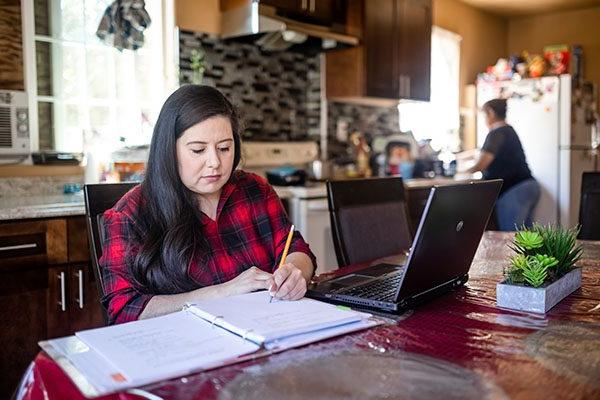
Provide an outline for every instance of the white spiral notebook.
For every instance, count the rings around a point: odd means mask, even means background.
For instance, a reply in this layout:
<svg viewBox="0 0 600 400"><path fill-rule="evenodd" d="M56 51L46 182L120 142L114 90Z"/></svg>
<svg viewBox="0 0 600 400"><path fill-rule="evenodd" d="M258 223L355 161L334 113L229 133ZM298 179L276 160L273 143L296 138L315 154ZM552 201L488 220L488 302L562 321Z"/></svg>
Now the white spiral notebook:
<svg viewBox="0 0 600 400"><path fill-rule="evenodd" d="M40 346L59 364L85 396L93 397L144 385L158 381L173 378L270 354L317 341L381 324L382 320L375 318L368 314L309 299L269 302L269 292L257 292L220 299L199 301L188 305L182 311L151 319L78 332L73 336L40 342Z"/></svg>

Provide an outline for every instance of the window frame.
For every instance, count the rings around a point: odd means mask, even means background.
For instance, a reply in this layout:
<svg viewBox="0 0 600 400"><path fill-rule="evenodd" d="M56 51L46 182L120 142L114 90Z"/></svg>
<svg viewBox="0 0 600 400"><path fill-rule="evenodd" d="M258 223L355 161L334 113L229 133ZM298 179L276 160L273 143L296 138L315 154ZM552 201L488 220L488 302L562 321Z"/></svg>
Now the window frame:
<svg viewBox="0 0 600 400"><path fill-rule="evenodd" d="M35 19L34 0L22 0L22 16L25 81L25 89L28 95L28 103L30 119L30 152L40 151L40 137L38 111L38 102L53 104L52 136L53 140L53 150L60 149L60 136L56 133L65 131L65 117L64 106L79 106L80 129L92 129L90 111L95 106L109 107L109 126L118 126L117 115L119 107L131 105L130 101L118 97L117 92L116 62L117 54L115 49L104 45L54 37L53 32L60 32L61 15L60 10L60 0L49 0L50 10L53 26L49 35L35 34ZM174 0L160 0L161 18L153 19L152 23L160 26L160 44L161 72L163 83L162 88L157 90L163 97L175 89L178 83L176 71L178 66L174 63L177 38L174 17ZM85 59L84 78L85 85L80 89L84 92L81 97L74 100L65 99L63 95L63 87L60 76L62 69L62 48L69 47L83 49ZM88 93L88 71L87 54L89 49L100 49L108 55L110 84L107 98L89 98ZM51 71L53 92L51 96L38 94L36 46L38 42L48 43L51 47L52 60ZM154 101L141 97L136 103L139 111L152 107ZM132 53L134 72L139 62ZM135 51L142 55L147 53L143 47ZM55 51L53 46L60 46L61 51ZM133 82L137 92L139 83ZM64 134L63 140L68 140L68 135Z"/></svg>

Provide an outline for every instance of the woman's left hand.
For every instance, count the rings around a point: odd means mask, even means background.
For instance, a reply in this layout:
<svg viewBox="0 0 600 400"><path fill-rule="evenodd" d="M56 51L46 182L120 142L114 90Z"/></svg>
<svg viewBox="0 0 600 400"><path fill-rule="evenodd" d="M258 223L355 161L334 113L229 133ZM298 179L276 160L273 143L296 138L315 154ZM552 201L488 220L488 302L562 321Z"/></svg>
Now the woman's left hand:
<svg viewBox="0 0 600 400"><path fill-rule="evenodd" d="M301 299L305 295L307 288L307 283L302 274L301 270L291 263L286 263L276 269L273 275L273 282L269 288L269 291L272 296L278 299L287 300L296 300Z"/></svg>

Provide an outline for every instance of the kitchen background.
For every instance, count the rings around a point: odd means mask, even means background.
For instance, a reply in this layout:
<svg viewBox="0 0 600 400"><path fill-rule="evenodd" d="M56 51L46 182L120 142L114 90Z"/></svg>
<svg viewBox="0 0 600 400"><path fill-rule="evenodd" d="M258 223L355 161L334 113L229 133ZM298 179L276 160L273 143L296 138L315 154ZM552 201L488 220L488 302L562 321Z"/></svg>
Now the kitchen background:
<svg viewBox="0 0 600 400"><path fill-rule="evenodd" d="M547 104L563 108L573 103L572 130L564 142L546 140L548 133L561 131L554 116L569 122L562 112L546 112L539 102L532 107L527 97L512 100L528 156L537 177L563 185L545 187L545 218L571 222L577 212L581 168L597 168L599 137L590 126L598 111L597 87L600 83L600 0L317 0L299 1L261 0L260 4L294 8L289 16L321 25L317 31L337 35L336 50L322 52L320 40L294 44L280 42L283 35L265 35L268 44L256 43L257 36L238 39L225 38L222 14L251 0L145 0L146 15L135 11L139 29L123 37L110 34L110 0L1 0L0 11L0 247L25 246L3 256L0 266L0 326L11 326L0 331L5 356L0 359L0 398L9 398L25 368L39 350L37 342L103 324L87 246L85 211L81 189L84 183L141 178L153 127L164 99L181 83L200 81L221 89L238 107L245 121L245 168L262 174L290 163L297 168L292 175L280 177L304 184L277 188L293 220L319 258L320 273L337 265L332 244L325 187L322 180L307 181L299 171L307 171L319 178L343 178L385 174L392 171L384 153L389 143L400 142L411 150L396 149L415 169L400 171L405 177L428 179L405 179L411 228L415 228L431 186L453 172L451 166L457 152L480 147L482 123L478 108L486 90L492 94L502 86L525 93L549 79L553 88ZM547 45L563 45L570 56L572 76L550 76L525 82L505 61L527 49L534 67ZM549 162L542 148L570 161L559 168ZM302 34L288 39L302 42ZM542 123L544 138L538 133Z"/></svg>

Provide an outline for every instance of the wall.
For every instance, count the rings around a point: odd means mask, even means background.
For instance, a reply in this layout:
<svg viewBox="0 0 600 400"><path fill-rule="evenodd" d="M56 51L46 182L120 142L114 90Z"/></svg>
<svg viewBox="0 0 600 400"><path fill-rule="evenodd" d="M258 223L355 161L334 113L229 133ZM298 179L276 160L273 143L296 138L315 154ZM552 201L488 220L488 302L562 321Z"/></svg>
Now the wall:
<svg viewBox="0 0 600 400"><path fill-rule="evenodd" d="M181 31L180 36L180 83L189 83L192 75L189 59L192 49L200 49L205 53L206 69L202 83L218 88L238 109L245 125L244 140L303 140L310 139L319 140L320 99L320 80L319 55L311 56L290 52L263 52L256 45L221 40L205 34Z"/></svg>
<svg viewBox="0 0 600 400"><path fill-rule="evenodd" d="M544 46L554 44L581 44L584 54L584 77L595 82L600 86L600 7L589 8L529 17L514 18L509 21L508 40L508 50L511 54L527 50L531 53L541 54Z"/></svg>
<svg viewBox="0 0 600 400"><path fill-rule="evenodd" d="M507 56L508 23L506 19L480 10L456 0L433 0L433 24L458 34L462 36L459 79L460 85L460 105L463 109L463 130L462 134L463 146L466 149L474 148L476 140L475 113L473 109L473 90L467 86L474 83L478 73L484 71L487 66L495 63L498 58Z"/></svg>

